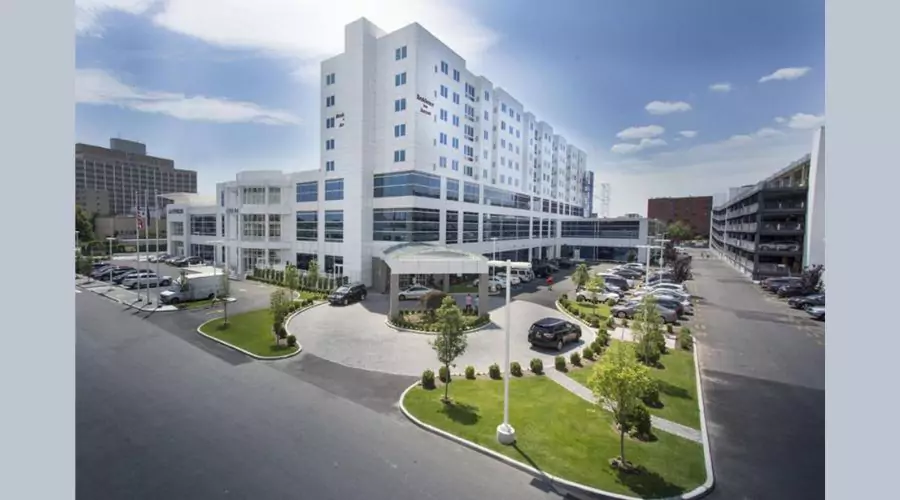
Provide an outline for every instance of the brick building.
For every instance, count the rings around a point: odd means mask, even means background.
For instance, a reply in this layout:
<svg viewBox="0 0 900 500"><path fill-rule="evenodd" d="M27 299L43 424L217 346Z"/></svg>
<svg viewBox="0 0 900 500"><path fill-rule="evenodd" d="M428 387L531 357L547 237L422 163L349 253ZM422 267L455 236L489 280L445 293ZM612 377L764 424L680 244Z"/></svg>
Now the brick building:
<svg viewBox="0 0 900 500"><path fill-rule="evenodd" d="M689 225L696 237L709 237L710 223L713 200L713 196L695 196L693 197L665 198L656 198L648 200L647 218L656 219L669 224L677 221L681 221Z"/></svg>

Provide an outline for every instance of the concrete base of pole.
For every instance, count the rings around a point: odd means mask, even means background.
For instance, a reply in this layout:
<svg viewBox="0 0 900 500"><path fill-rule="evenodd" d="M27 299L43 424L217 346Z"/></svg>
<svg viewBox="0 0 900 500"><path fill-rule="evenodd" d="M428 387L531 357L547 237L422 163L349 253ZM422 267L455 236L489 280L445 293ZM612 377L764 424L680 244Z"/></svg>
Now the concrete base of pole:
<svg viewBox="0 0 900 500"><path fill-rule="evenodd" d="M516 434L514 428L510 425L501 423L497 428L497 439L500 444L507 445L513 445L516 441Z"/></svg>

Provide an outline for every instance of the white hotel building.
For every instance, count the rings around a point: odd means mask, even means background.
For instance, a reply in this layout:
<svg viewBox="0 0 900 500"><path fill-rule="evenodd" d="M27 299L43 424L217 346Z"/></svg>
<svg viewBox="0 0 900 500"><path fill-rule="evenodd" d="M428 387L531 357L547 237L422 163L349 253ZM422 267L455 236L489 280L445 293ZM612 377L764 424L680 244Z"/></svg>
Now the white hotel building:
<svg viewBox="0 0 900 500"><path fill-rule="evenodd" d="M320 269L371 285L380 281L385 251L402 243L435 245L456 251L523 260L563 257L619 261L648 239L647 219L588 219L593 191L585 154L524 108L520 102L486 78L471 73L461 57L417 23L387 34L364 18L345 27L345 52L321 62L321 148L319 169L287 173L276 171L240 172L234 180L218 183L216 201L196 201L196 196L169 195L168 234L170 251L227 261L230 269L240 276L256 266L279 266L289 262L305 268L310 260L317 260Z"/></svg>

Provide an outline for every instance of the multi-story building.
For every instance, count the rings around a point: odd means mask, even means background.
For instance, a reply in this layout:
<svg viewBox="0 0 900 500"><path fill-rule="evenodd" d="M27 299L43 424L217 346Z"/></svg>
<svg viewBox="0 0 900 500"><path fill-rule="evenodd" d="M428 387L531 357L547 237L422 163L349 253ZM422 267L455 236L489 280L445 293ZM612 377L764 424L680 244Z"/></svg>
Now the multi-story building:
<svg viewBox="0 0 900 500"><path fill-rule="evenodd" d="M708 237L713 200L713 196L694 196L690 197L666 198L653 198L648 200L647 218L656 219L668 224L680 221L688 225L691 229L695 237Z"/></svg>
<svg viewBox="0 0 900 500"><path fill-rule="evenodd" d="M812 154L803 157L761 182L732 191L728 200L712 208L710 246L742 272L755 279L762 279L766 277L801 273L807 265L824 264L824 207L825 185L824 127L816 133Z"/></svg>
<svg viewBox="0 0 900 500"><path fill-rule="evenodd" d="M295 263L302 269L315 259L322 270L371 284L382 274L383 257L399 244L429 243L477 254L522 261L568 256L590 259L622 260L648 240L647 220L586 220L591 196L586 154L533 115L518 100L486 78L469 72L463 59L417 23L387 34L363 18L345 28L345 52L321 62L321 160L318 170L285 173L273 171L241 172L235 180L217 184L217 202L209 206L176 201L168 210L170 248L215 256L215 245L222 245L221 255L239 275L256 266Z"/></svg>
<svg viewBox="0 0 900 500"><path fill-rule="evenodd" d="M138 202L143 208L145 193L150 197L150 208L154 207L152 199L155 193L187 192L197 193L197 171L175 169L173 160L148 155L144 144L112 137L109 148L79 143L75 145L76 202L89 212L104 216L133 215Z"/></svg>

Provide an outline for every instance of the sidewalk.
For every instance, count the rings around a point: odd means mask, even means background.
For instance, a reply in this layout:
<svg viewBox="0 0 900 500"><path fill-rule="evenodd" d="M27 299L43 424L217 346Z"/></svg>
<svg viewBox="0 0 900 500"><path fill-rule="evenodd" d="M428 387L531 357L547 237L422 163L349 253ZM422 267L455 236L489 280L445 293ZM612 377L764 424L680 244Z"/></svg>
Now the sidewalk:
<svg viewBox="0 0 900 500"><path fill-rule="evenodd" d="M700 430L695 429L670 421L655 416L651 416L651 422L653 427L663 431L698 443L702 443L702 438ZM546 375L555 382L572 393L593 404L597 403L591 391L591 390L559 371L554 369L546 371ZM602 407L608 411L612 411L612 407L608 404L604 404Z"/></svg>
<svg viewBox="0 0 900 500"><path fill-rule="evenodd" d="M146 289L143 289L141 295L141 301L138 300L138 293L106 282L95 280L90 280L84 277L76 279L76 286L92 292L133 308L147 312L164 312L177 311L178 307L171 305L165 305L159 306L157 303L158 294L151 293L152 304L146 304Z"/></svg>

